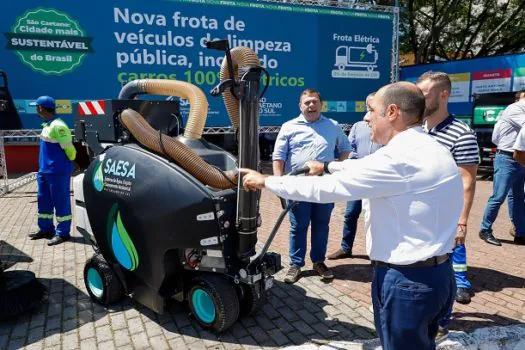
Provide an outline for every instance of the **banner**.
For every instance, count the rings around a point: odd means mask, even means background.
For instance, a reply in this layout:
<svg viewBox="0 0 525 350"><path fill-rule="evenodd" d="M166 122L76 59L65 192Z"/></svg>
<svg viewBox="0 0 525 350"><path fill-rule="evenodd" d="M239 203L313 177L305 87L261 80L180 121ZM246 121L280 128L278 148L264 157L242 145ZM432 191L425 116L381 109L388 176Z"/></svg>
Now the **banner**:
<svg viewBox="0 0 525 350"><path fill-rule="evenodd" d="M448 73L452 82L452 91L448 106L449 112L463 119L474 120L476 124L484 123L489 124L493 123L491 119L485 121L482 117L486 111L480 110L473 116L472 94L479 94L518 91L525 88L525 53L518 54L452 61L433 64L418 65L402 67L400 76L402 80L415 82L420 75L427 71L440 71ZM500 111L489 110L489 115L498 115Z"/></svg>
<svg viewBox="0 0 525 350"><path fill-rule="evenodd" d="M229 126L229 120L221 98L214 98L208 93L219 81L219 72L224 53L206 49L206 41L228 38L231 47L248 46L258 53L262 66L270 73L269 88L260 105L261 125L278 125L298 115L299 94L306 88L317 88L323 97L325 114L343 123L352 123L363 118L365 97L390 81L393 29L392 14L360 10L346 10L328 7L315 7L259 2L186 0L116 1L95 0L87 2L52 0L43 3L37 0L12 2L3 10L1 23L0 68L6 71L10 79L10 89L25 128L40 128L40 123L31 104L39 95L50 95L59 101L58 114L73 127L72 106L77 101L116 98L122 86L135 79L174 79L186 81L199 86L207 96L210 107L206 126ZM181 101L181 108L185 117L189 109L187 101Z"/></svg>

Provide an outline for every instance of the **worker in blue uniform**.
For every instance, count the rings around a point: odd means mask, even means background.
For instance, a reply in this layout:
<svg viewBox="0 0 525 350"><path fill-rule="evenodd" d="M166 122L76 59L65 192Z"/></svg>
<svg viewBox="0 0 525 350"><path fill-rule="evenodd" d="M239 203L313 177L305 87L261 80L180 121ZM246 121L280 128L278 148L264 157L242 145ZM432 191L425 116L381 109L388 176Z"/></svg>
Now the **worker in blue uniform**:
<svg viewBox="0 0 525 350"><path fill-rule="evenodd" d="M72 216L70 198L70 180L74 167L72 162L76 156L76 151L73 145L70 130L66 123L56 116L55 112L56 108L55 100L49 96L41 96L36 101L35 105L39 116L45 120L40 138L39 169L37 177L38 191L38 223L39 231L28 236L33 240L45 238L50 239L47 246L52 246L69 240ZM53 219L55 213L57 224L56 230Z"/></svg>

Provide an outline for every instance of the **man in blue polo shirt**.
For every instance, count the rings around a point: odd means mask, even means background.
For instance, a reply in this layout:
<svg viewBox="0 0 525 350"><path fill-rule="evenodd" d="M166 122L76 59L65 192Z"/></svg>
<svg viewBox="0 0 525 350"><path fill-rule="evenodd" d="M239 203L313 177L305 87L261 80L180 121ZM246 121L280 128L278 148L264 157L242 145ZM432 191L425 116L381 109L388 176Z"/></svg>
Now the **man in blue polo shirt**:
<svg viewBox="0 0 525 350"><path fill-rule="evenodd" d="M347 159L350 149L348 141L340 126L336 122L321 115L322 103L320 93L313 89L307 89L301 93L299 106L301 113L298 117L283 124L276 140L273 156L273 172L276 177L303 167L307 161L314 160L325 162L333 161L335 157L335 150L339 150L339 160ZM290 211L290 239L289 244L290 268L284 280L287 283L295 283L300 277L301 269L305 264L305 259L307 244L307 233L308 227L311 222L311 248L310 257L313 263L314 270L320 275L321 279L333 279L333 274L324 263L327 247L330 216L334 206L333 203L326 204L318 203L301 202Z"/></svg>
<svg viewBox="0 0 525 350"><path fill-rule="evenodd" d="M39 169L37 177L38 191L38 220L39 232L28 235L32 240L45 238L52 239L48 242L49 246L59 244L70 239L71 216L70 191L70 178L74 167L72 163L76 156L76 151L73 145L71 133L67 124L55 115L56 106L53 98L49 96L40 96L35 103L38 115L45 120L40 138ZM54 213L58 224L56 230L53 221Z"/></svg>

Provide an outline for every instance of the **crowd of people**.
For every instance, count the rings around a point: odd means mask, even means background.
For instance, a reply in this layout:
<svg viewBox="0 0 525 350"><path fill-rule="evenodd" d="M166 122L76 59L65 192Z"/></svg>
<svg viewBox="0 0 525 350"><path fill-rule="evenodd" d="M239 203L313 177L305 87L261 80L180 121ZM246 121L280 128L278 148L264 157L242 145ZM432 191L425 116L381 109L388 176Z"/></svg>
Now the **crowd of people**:
<svg viewBox="0 0 525 350"><path fill-rule="evenodd" d="M415 83L401 82L387 85L367 97L364 121L353 124L347 141L342 139L342 131L336 122L321 115L322 100L319 91L306 89L300 96L298 117L284 124L278 135L273 156L273 176L266 176L249 169L242 169L244 190L267 189L288 200L300 202L290 213L290 265L284 280L293 284L301 277L301 269L305 264L307 229L311 225L311 259L316 273L323 279L333 279L335 274L324 264L326 258L335 260L352 257L352 249L360 213L364 209L367 253L373 266L372 295L375 327L384 349L433 349L438 332L446 332L451 316L454 301L469 304L474 293L467 275L467 252L465 244L469 216L475 193L477 169L481 159L476 134L467 124L451 116L447 107L452 88L451 80L445 72L426 72ZM523 245L525 240L524 176L525 152L525 90L516 94L516 102L505 110L495 126L493 140L498 147L494 168L494 192L488 203L478 236L489 244L502 245L493 235L491 227L503 202L508 198L510 216L514 227L514 244ZM326 257L329 221L334 202L346 202L341 248ZM308 176L281 176L286 173L305 167L309 169Z"/></svg>

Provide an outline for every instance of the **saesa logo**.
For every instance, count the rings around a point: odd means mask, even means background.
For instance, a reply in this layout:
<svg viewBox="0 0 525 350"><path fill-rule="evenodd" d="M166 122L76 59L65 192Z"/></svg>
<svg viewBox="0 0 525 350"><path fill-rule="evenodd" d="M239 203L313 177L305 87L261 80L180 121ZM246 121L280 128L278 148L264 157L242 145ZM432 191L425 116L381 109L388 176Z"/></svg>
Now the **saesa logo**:
<svg viewBox="0 0 525 350"><path fill-rule="evenodd" d="M127 161L121 160L116 160L109 158L104 162L104 155L101 155L99 163L95 167L92 179L93 185L96 191L101 192L104 188L104 175L111 175L128 179L129 178L135 179L136 169L135 163L131 163Z"/></svg>
<svg viewBox="0 0 525 350"><path fill-rule="evenodd" d="M135 179L135 163L131 163L127 161L121 160L115 160L108 158L104 165L104 174L117 176L126 178L130 178Z"/></svg>

